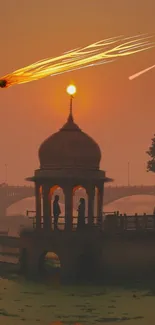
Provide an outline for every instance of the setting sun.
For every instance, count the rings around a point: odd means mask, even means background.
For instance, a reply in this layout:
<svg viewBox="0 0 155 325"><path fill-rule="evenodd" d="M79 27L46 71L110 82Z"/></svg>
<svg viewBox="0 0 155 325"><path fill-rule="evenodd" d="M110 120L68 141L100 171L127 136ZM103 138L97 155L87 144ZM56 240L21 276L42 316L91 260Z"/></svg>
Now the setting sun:
<svg viewBox="0 0 155 325"><path fill-rule="evenodd" d="M76 92L76 87L73 85L69 85L67 88L67 93L70 95L74 95Z"/></svg>

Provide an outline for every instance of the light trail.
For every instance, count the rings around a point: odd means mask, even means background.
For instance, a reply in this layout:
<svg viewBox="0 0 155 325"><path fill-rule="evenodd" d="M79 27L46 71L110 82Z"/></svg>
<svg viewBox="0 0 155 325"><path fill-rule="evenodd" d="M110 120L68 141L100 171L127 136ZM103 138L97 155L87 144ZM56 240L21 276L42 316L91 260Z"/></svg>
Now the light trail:
<svg viewBox="0 0 155 325"><path fill-rule="evenodd" d="M137 78L143 74L153 69L154 67L155 69L155 65L152 66L147 68L129 77L129 80L133 80L133 79Z"/></svg>
<svg viewBox="0 0 155 325"><path fill-rule="evenodd" d="M53 76L72 71L80 69L108 63L112 62L120 57L128 56L144 51L148 50L155 46L155 42L150 39L154 36L144 35L138 35L126 38L122 36L107 39L99 41L82 48L78 48L73 50L68 51L61 55L57 57L44 59L20 69L15 71L0 78L0 88L6 88L12 85L25 83L47 77L48 76Z"/></svg>

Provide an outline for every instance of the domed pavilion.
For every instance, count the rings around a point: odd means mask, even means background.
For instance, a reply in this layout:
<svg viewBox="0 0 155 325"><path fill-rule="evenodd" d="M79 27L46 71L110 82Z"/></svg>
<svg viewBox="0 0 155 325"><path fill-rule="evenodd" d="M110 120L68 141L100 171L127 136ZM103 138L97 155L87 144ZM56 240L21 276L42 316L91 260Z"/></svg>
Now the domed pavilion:
<svg viewBox="0 0 155 325"><path fill-rule="evenodd" d="M81 130L79 126L74 121L72 111L72 101L73 97L71 94L70 101L70 112L66 123L62 126L60 130L47 138L40 146L39 151L40 168L36 170L33 177L26 179L35 183L36 209L36 229L40 230L43 224L43 229L48 231L52 229L51 222L52 218L51 211L51 202L54 191L58 186L63 189L65 201L65 230L73 230L73 197L75 189L82 186L86 191L88 198L88 225L93 227L94 221L94 207L95 189L97 189L97 223L102 224L103 199L104 193L104 183L112 180L107 178L104 171L100 170L101 151L98 145L91 137Z"/></svg>

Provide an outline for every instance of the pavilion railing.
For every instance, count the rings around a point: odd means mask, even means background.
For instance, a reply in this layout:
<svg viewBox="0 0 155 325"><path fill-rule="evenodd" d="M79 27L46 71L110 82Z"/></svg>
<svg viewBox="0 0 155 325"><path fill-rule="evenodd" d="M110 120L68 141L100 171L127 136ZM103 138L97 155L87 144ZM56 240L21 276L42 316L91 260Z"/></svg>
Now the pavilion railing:
<svg viewBox="0 0 155 325"><path fill-rule="evenodd" d="M58 218L57 229L62 230L66 229L65 228L65 217L63 216L61 216ZM78 217L74 217L73 215L72 220L72 229L73 231L77 229L78 223ZM54 230L54 217L51 217L51 230ZM30 219L34 220L33 221L33 228L36 228L36 217L31 217ZM93 225L96 226L98 225L97 221L97 217L94 217L93 220ZM43 219L42 217L41 219L41 228L43 229L44 224ZM88 225L88 217L85 217L85 225Z"/></svg>
<svg viewBox="0 0 155 325"><path fill-rule="evenodd" d="M121 231L132 231L151 230L155 230L155 215L136 215L138 214L132 215L120 215L113 213L109 213L103 217L102 225L97 222L97 217L94 217L93 224L93 226L97 226L101 228L106 231L110 230ZM57 229L62 230L66 229L65 228L65 220L64 216L60 216L58 220L57 227ZM79 218L73 216L72 219L72 229L73 231L77 229L78 219ZM54 230L54 217L51 217L51 230ZM32 216L33 222L33 228L36 228L36 218ZM88 223L88 217L85 217L85 225L89 224ZM43 230L43 217L41 223L41 227Z"/></svg>

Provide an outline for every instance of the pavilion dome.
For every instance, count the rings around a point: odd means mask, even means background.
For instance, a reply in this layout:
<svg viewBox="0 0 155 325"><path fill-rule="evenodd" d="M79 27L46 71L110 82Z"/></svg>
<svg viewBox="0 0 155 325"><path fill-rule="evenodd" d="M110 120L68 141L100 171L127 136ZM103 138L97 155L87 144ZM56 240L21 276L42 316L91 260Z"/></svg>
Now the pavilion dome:
<svg viewBox="0 0 155 325"><path fill-rule="evenodd" d="M60 130L52 135L44 141L41 145L39 149L39 153L40 167L42 169L64 169L68 168L75 169L99 169L99 166L101 158L101 152L99 147L97 143L89 136L80 129L76 123L75 125L71 112L66 123Z"/></svg>

